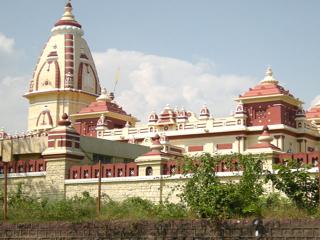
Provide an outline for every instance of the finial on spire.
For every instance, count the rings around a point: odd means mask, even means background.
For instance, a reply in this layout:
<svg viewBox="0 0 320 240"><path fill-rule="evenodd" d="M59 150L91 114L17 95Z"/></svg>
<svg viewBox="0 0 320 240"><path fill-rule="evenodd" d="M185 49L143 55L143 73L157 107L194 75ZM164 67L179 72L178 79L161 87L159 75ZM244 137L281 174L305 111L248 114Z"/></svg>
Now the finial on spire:
<svg viewBox="0 0 320 240"><path fill-rule="evenodd" d="M265 75L266 76L273 76L273 72L271 66L272 65L268 65Z"/></svg>
<svg viewBox="0 0 320 240"><path fill-rule="evenodd" d="M272 69L270 65L269 64L265 73L265 77L261 82L261 83L268 84L278 84L278 81L274 78Z"/></svg>
<svg viewBox="0 0 320 240"><path fill-rule="evenodd" d="M81 25L76 21L74 16L72 12L73 8L71 2L71 0L68 0L66 4L64 9L64 13L62 17L55 25L55 26L68 25L74 26L80 28L81 28Z"/></svg>
<svg viewBox="0 0 320 240"><path fill-rule="evenodd" d="M102 88L100 96L97 98L95 99L99 102L107 102L107 101L109 102L113 99L110 99L110 93L109 95L106 89L107 88Z"/></svg>
<svg viewBox="0 0 320 240"><path fill-rule="evenodd" d="M74 15L72 13L73 8L72 7L71 0L68 0L67 4L65 6L64 14L62 18L62 20L75 20Z"/></svg>
<svg viewBox="0 0 320 240"><path fill-rule="evenodd" d="M71 0L67 0L66 7L72 7Z"/></svg>

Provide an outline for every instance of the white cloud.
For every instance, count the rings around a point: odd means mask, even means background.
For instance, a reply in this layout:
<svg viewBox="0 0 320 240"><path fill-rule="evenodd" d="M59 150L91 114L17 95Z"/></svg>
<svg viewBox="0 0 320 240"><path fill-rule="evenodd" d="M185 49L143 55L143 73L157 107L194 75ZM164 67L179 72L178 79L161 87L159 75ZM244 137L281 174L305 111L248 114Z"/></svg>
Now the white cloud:
<svg viewBox="0 0 320 240"><path fill-rule="evenodd" d="M13 53L14 51L15 40L11 38L8 38L7 36L0 32L0 52L6 53L9 54Z"/></svg>
<svg viewBox="0 0 320 240"><path fill-rule="evenodd" d="M16 131L26 130L27 126L27 115L28 105L27 100L22 97L25 91L28 81L29 77L25 76L11 77L13 76L7 76L0 79L0 91L1 101L0 108L1 116L0 127L3 127L12 134Z"/></svg>
<svg viewBox="0 0 320 240"><path fill-rule="evenodd" d="M21 66L21 52L17 50L15 44L15 40L6 36L6 35L0 32L0 93L1 99L0 110L1 116L0 123L0 127L4 127L8 131L11 133L18 131L26 130L27 124L27 112L28 108L27 100L22 97L22 96L27 88L28 87L29 77L24 75L24 74L19 66Z"/></svg>
<svg viewBox="0 0 320 240"><path fill-rule="evenodd" d="M168 102L173 107L177 106L180 108L183 106L188 110L198 113L202 105L206 103L214 116L227 116L234 108L234 103L233 98L255 84L255 82L252 77L234 75L230 74L219 75L215 73L215 67L213 63L206 59L193 63L177 59L147 54L131 51L122 51L111 49L104 52L94 54L95 61L97 66L100 78L101 84L111 91L113 88L116 71L120 66L120 79L116 91L116 100L128 113L132 113L145 123L147 116L153 109L159 113ZM0 110L2 117L0 123L0 127L4 127L12 133L16 130L26 130L28 103L22 96L27 88L29 81L29 77L18 73L14 75L6 72L4 76L0 76L0 95L2 100L0 106ZM0 63L0 69L6 69L1 67Z"/></svg>
<svg viewBox="0 0 320 240"><path fill-rule="evenodd" d="M145 122L148 114L153 110L160 112L165 105L169 104L173 107L178 106L179 108L183 106L188 110L198 113L202 105L206 103L214 116L228 116L234 107L234 103L233 98L242 93L257 82L250 76L241 76L230 74L224 74L220 75L215 73L215 65L207 59L199 60L193 63L182 60L130 51L122 51L114 49L110 49L105 52L94 53L94 57L100 78L101 84L111 90L113 89L115 73L120 66L121 75L116 91L116 101L120 103L126 111L138 117L143 122Z"/></svg>

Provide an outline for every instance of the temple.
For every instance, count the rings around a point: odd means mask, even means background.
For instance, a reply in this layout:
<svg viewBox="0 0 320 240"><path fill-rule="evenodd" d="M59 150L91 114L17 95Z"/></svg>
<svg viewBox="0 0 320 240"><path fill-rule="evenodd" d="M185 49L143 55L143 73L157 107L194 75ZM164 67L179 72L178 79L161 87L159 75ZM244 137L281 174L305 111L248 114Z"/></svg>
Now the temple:
<svg viewBox="0 0 320 240"><path fill-rule="evenodd" d="M167 197L173 201L178 201L178 193L172 194L172 189L185 182L188 177L182 174L181 162L184 156L204 153L217 154L239 153L244 154L263 154L267 155L266 167L272 170L272 163L282 163L286 159L296 159L312 165L312 171L317 173L320 156L320 101L305 112L301 100L284 88L276 78L271 67L268 67L262 80L234 99L237 104L232 115L223 118L210 115L210 106L204 105L196 112L183 108L172 108L168 104L158 113L152 112L143 123L129 113L130 109L125 110L115 102L115 94L100 86L98 74L88 45L83 37L84 32L80 24L73 15L71 1L67 1L62 17L55 23L48 41L45 45L36 65L28 90L23 96L29 101L28 130L21 134L10 135L4 129L0 129L0 182L7 163L11 188L20 182L28 185L35 195L57 198L72 197L84 191L96 195L95 188L98 176L102 176L103 192L116 200L122 200L130 196L139 196L155 201L161 201ZM218 172L222 178L239 178L239 170L220 165ZM102 162L101 172L97 165L98 161Z"/></svg>
<svg viewBox="0 0 320 240"><path fill-rule="evenodd" d="M76 20L72 12L72 6L69 1L66 6L62 18L58 20L52 29L50 38L45 45L36 65L33 75L29 85L29 91L23 96L29 100L29 105L28 130L45 130L56 126L63 113L70 115L76 113L93 101L99 96L101 89L95 65L89 48L83 37L84 33L81 26Z"/></svg>

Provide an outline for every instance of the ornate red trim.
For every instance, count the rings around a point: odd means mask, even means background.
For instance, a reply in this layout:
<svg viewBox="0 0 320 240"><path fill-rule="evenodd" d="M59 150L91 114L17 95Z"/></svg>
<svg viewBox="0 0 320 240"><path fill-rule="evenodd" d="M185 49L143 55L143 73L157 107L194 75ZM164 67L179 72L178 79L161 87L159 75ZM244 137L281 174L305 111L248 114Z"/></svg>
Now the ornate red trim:
<svg viewBox="0 0 320 240"><path fill-rule="evenodd" d="M83 28L82 27L78 22L65 20L60 20L54 25L55 27L58 26L69 25L74 26L79 28Z"/></svg>
<svg viewBox="0 0 320 240"><path fill-rule="evenodd" d="M55 78L55 86L56 88L60 88L61 86L61 82L60 71L59 64L56 60L54 63L55 63L56 72L55 75L56 73Z"/></svg>
<svg viewBox="0 0 320 240"><path fill-rule="evenodd" d="M40 74L42 71L42 70L44 67L46 63L47 62L44 62L39 71L37 75L36 82L36 91L38 91L39 79Z"/></svg>
<svg viewBox="0 0 320 240"><path fill-rule="evenodd" d="M81 62L79 66L78 77L78 89L81 90L82 90L82 77L83 67L83 63Z"/></svg>

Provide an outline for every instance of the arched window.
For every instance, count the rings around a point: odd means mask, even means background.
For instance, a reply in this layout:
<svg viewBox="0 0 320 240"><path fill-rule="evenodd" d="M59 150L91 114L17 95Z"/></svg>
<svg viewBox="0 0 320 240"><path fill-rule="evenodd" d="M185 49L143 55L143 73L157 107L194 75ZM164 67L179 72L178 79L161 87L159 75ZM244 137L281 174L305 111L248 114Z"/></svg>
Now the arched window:
<svg viewBox="0 0 320 240"><path fill-rule="evenodd" d="M153 171L152 166L151 168L150 166L146 168L146 176L152 176L153 175Z"/></svg>

